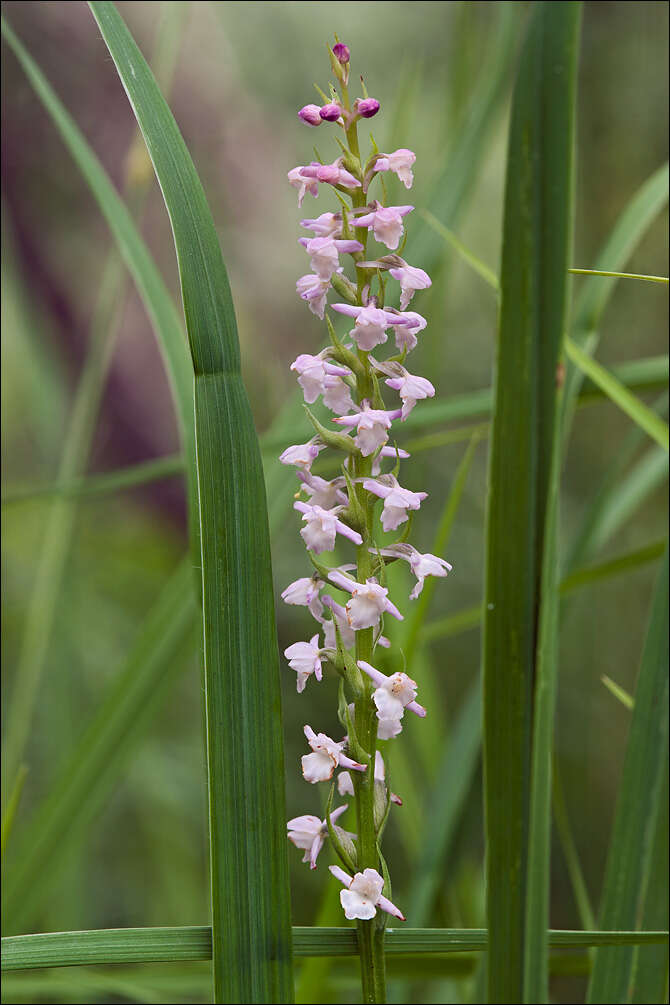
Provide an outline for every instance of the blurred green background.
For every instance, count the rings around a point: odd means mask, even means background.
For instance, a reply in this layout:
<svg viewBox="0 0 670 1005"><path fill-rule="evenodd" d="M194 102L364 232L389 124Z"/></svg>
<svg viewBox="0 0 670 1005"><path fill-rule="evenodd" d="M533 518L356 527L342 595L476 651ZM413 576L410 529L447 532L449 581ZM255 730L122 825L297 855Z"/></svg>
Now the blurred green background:
<svg viewBox="0 0 670 1005"><path fill-rule="evenodd" d="M308 196L300 213L285 172L310 159L315 141L325 160L337 155L331 133L308 131L295 114L329 78L325 45L336 31L352 48L353 67L383 106L373 128L380 150L407 145L418 154L412 204L439 212L450 200L438 181L478 115L476 97L501 60L501 82L480 130L481 148L446 222L494 270L499 262L509 85L528 5L505 3L132 3L118 7L149 58L161 27L176 50L170 102L203 182L218 228L236 304L246 381L259 432L266 431L296 387L287 367L298 353L320 349L324 332L294 293L295 279L306 270L298 220L331 207ZM74 392L91 342L110 239L96 205L13 56L3 52L2 238L2 439L4 488L56 481ZM195 640L104 805L49 872L48 888L19 928L23 931L207 923L206 821L198 644ZM7 868L21 849L22 833L120 669L144 617L186 548L185 500L180 476L141 489L79 500L66 552L25 759L29 769L7 854ZM667 3L585 3L579 87L577 184L574 265L588 269L629 197L667 157ZM630 715L599 682L603 673L633 691L655 567L648 566L574 595L564 609L557 743L572 828L592 899L597 904ZM120 189L147 173L127 100L85 3L8 3L4 15L42 68ZM496 321L496 296L416 214L408 220L414 251L406 257L433 274L433 289L414 302L430 325L412 359L412 370L430 377L442 398L490 386ZM168 384L147 318L132 286L124 285L107 314L120 329L93 439L88 472L104 472L178 450ZM3 507L3 717L8 709L50 510L49 496ZM92 975L61 971L45 991L33 977L12 978L5 1000L102 1001L205 1001L205 967L154 968L129 972L127 988L97 986ZM620 452L629 423L612 405L601 403L578 412L562 482L566 548L604 474ZM482 587L486 441L477 450L447 552L455 572L435 590L431 621L478 603ZM483 926L481 791L478 777L471 787L429 921L434 926ZM621 282L605 315L598 358L607 365L667 352L667 293L662 286ZM442 749L423 750L418 720L402 733L415 767L409 808L394 810L385 841L396 903L405 903L412 890L412 841L430 835L432 786ZM333 681L296 696L294 674L283 667L288 816L322 811L319 796L299 775L303 722L328 731L335 728ZM421 649L420 659L438 677L437 697L450 724L479 671L479 633L472 630ZM415 545L427 551L465 443L416 452L402 483L430 493L412 532ZM622 553L665 533L666 489L659 485L596 557ZM272 532L276 592L309 569L287 493ZM172 239L160 194L153 185L146 201L142 231L176 298L178 286ZM326 885L324 867L312 874L291 846L294 924L314 924ZM626 267L631 271L668 275L666 212L652 226ZM554 854L553 927L581 928L559 845ZM323 1000L356 1001L355 964L339 962L321 982ZM463 981L425 978L412 990L415 1001L460 1001L469 988ZM312 634L307 613L277 603L280 648ZM555 999L574 1002L582 991L579 977L554 980ZM269 478L279 466L267 455Z"/></svg>

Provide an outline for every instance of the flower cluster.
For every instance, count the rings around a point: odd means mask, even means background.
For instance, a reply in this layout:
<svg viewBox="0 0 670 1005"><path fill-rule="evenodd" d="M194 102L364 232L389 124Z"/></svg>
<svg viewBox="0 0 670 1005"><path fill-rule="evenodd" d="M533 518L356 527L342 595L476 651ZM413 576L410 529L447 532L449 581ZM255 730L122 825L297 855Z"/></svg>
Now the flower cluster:
<svg viewBox="0 0 670 1005"><path fill-rule="evenodd" d="M327 186L338 205L300 224L312 236L299 238L311 268L296 283L297 294L328 327L329 345L316 354L302 353L290 364L304 395L305 406L315 434L309 442L289 446L280 456L281 463L295 466L300 486L293 506L302 518L301 534L314 570L286 587L281 598L288 604L305 606L320 628L309 640L293 643L284 653L297 675L297 692L303 692L311 676L320 683L327 664L340 676L338 717L345 736L336 740L305 725L305 735L312 752L302 756L303 777L312 784L332 781L324 818L304 815L288 821L288 836L313 869L327 836L346 870L332 865L331 872L345 886L339 895L347 918L368 921L380 910L403 920L402 914L383 893L389 882L378 848L391 803L401 804L387 786L385 764L377 745L400 734L406 709L422 718L427 712L417 701L417 684L404 670L385 675L376 666L380 649L391 645L382 633L385 616L403 621L403 614L391 599L386 582L386 565L404 559L417 580L409 598L419 596L427 576L445 576L452 567L438 555L422 554L406 541L411 514L419 509L427 493L406 488L398 480L400 461L409 455L395 444L394 430L408 418L417 403L436 394L431 381L410 372L404 365L428 322L408 307L416 292L431 287L429 275L403 258L406 219L415 207L407 204L385 205L388 177L394 175L406 189L412 188L415 154L406 148L381 153L372 140L372 153L364 160L359 149L357 122L375 116L381 105L365 93L352 103L348 91L350 51L339 41L329 52L339 91L332 84L321 105L307 104L297 113L311 128L327 124L340 131L340 155L330 163L313 162L288 171L288 182L297 189L299 207L307 195L317 198ZM347 810L347 803L331 811L335 790L355 800L358 833L347 832L334 823ZM330 480L312 471L327 447L341 456L340 474ZM355 562L324 565L320 557L347 543L355 547ZM326 426L308 408L320 401L332 414ZM350 320L349 333L338 336L334 327L339 315ZM391 353L385 360L373 355L390 341ZM389 407L382 397L383 388L394 394ZM385 536L401 530L400 538L388 541ZM371 240L384 248L369 252ZM369 197L374 184L382 190ZM350 261L349 275L342 261Z"/></svg>

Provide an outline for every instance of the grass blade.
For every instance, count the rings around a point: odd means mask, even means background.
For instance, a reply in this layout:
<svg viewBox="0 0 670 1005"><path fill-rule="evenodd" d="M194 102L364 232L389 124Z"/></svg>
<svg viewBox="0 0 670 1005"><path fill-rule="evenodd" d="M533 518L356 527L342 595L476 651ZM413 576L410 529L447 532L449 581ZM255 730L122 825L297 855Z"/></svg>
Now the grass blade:
<svg viewBox="0 0 670 1005"><path fill-rule="evenodd" d="M149 724L159 709L178 673L182 672L189 653L196 653L194 631L196 609L190 560L185 560L172 575L136 637L124 665L103 702L63 767L45 800L22 829L3 884L2 899L4 919L8 927L19 930L32 921L57 878L59 866L68 854L71 842L81 835L103 805Z"/></svg>
<svg viewBox="0 0 670 1005"><path fill-rule="evenodd" d="M656 816L656 822L649 870L651 881L648 887L641 919L643 928L658 923L667 928L669 919L668 901L669 869L668 815L669 809L668 776L668 764L666 760L660 798ZM638 948L635 953L634 974L630 1001L642 1005L667 1002L668 960L668 945L654 947Z"/></svg>
<svg viewBox="0 0 670 1005"><path fill-rule="evenodd" d="M584 275L602 276L614 278L620 278L640 280L664 284L668 284L670 280L666 277L611 271L580 269L572 268L568 270L571 274Z"/></svg>
<svg viewBox="0 0 670 1005"><path fill-rule="evenodd" d="M615 817L607 861L600 913L601 924L614 928L635 927L650 878L652 839L662 794L662 782L668 751L668 554L667 549L653 597L650 622L643 652ZM633 951L626 949L601 949L596 953L587 999L588 1003L615 1003L628 1001L633 964Z"/></svg>
<svg viewBox="0 0 670 1005"><path fill-rule="evenodd" d="M604 685L617 700L621 702L627 709L632 710L634 706L634 698L618 684L606 675L602 675L601 680Z"/></svg>
<svg viewBox="0 0 670 1005"><path fill-rule="evenodd" d="M211 214L199 179L178 128L147 65L112 2L94 2L90 6L121 79L149 150L172 224L179 267L185 317L194 371L198 482L200 509L208 762L215 1001L288 1001L292 999L291 941L278 658L265 491L259 449L248 399L241 377L237 329L228 280Z"/></svg>
<svg viewBox="0 0 670 1005"><path fill-rule="evenodd" d="M541 586L549 588L547 564L542 585L543 552L551 542L555 521L547 520L551 489L557 369L564 322L571 219L574 82L580 4L537 4L523 51L513 100L506 187L496 396L489 475L486 595L483 648L485 809L486 813L489 1002L522 1001L532 987L524 988L528 846L533 728L533 685L538 668L536 646L540 617ZM540 697L545 697L543 727L546 735L536 738L535 762L545 771L550 760L552 705L551 662L543 660ZM545 946L529 944L527 964L544 969ZM555 624L556 589L549 589L551 606L544 614L547 625ZM544 849L539 882L548 885L548 849ZM537 833L538 849L546 835ZM543 974L533 971L536 984ZM541 810L549 817L549 805Z"/></svg>
<svg viewBox="0 0 670 1005"><path fill-rule="evenodd" d="M212 929L208 926L115 929L39 934L2 938L2 973L58 966L71 966L208 960L212 958ZM405 929L385 929L385 952L392 955L479 952L487 949L488 935L485 929ZM667 945L668 931L552 931L548 934L551 947ZM293 927L295 956L357 956L356 930L349 928L327 928Z"/></svg>
<svg viewBox="0 0 670 1005"><path fill-rule="evenodd" d="M668 453L669 447L669 436L667 424L642 402L633 395L609 372L567 337L565 343L567 355L577 367L602 389L609 399L623 411Z"/></svg>

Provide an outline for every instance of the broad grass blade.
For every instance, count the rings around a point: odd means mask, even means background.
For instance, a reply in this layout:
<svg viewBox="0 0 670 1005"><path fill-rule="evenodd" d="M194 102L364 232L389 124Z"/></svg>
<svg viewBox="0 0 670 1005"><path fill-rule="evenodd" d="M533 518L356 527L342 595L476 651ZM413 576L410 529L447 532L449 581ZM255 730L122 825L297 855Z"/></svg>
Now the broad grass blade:
<svg viewBox="0 0 670 1005"><path fill-rule="evenodd" d="M657 876L651 876L653 837L663 794L664 773L667 769L668 743L668 554L667 549L653 597L650 621L642 658L610 845L608 854L600 913L600 923L617 930L637 926L649 882L657 883ZM596 953L587 999L588 1003L616 1003L629 1001L634 955L631 949L599 949Z"/></svg>
<svg viewBox="0 0 670 1005"><path fill-rule="evenodd" d="M513 100L506 187L496 391L490 456L483 658L485 811L486 815L489 1002L519 1002L534 988L540 1001L544 996L546 945L544 916L538 944L526 943L528 883L536 884L534 918L545 914L549 875L546 833L550 804L540 806L539 779L551 766L556 590L545 554L554 554L556 519L548 519L550 501L555 502L558 464L552 462L557 395L556 376L564 327L571 226L573 134L576 57L580 5L541 3L535 7L522 53ZM528 876L531 799L531 751L534 745L536 874ZM538 696L544 703L539 735L534 732L534 710ZM538 655L537 640L541 626L544 634ZM533 976L530 985L524 981L528 967ZM539 672L538 694L532 693Z"/></svg>
<svg viewBox="0 0 670 1005"><path fill-rule="evenodd" d="M285 1002L293 999L291 943L278 661L266 502L260 454L251 411L240 373L240 356L234 308L216 231L198 175L173 117L149 69L113 3L97 2L90 4L147 143L172 224L178 260L188 338L195 375L195 409L203 587L204 652L205 662L215 1002Z"/></svg>
<svg viewBox="0 0 670 1005"><path fill-rule="evenodd" d="M18 833L3 884L2 903L5 924L9 930L20 930L33 922L41 906L58 880L62 864L106 800L168 693L171 685L196 651L196 608L190 560L184 560L173 574L146 618L114 683L57 777L47 797Z"/></svg>

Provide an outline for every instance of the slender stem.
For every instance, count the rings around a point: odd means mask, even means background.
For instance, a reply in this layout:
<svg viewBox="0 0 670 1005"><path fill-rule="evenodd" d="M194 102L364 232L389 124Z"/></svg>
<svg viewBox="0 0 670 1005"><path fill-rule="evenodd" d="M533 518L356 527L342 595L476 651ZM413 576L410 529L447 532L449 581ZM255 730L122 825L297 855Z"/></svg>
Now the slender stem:
<svg viewBox="0 0 670 1005"><path fill-rule="evenodd" d="M372 696L374 688L371 681L364 677L364 694L355 703L355 726L359 742L370 756L369 768L363 773L354 772L354 791L356 807L358 836L357 867L360 872L368 868L379 870L379 858L374 809L375 794L374 781L374 769L377 735L377 721ZM384 929L376 918L370 921L359 921L357 926L363 1000L366 1004L386 1002L384 943ZM357 582L364 583L372 574L372 558L369 549L374 543L372 522L374 509L359 481L354 480L359 503L365 513L365 526L362 531L363 543L357 548ZM357 392L360 401L372 397L374 387L367 353L359 351L358 356L365 370L357 379ZM371 662L373 655L373 628L356 631L356 659ZM355 480L371 474L371 457L356 456L353 461ZM354 121L345 131L351 155L360 160L357 126ZM360 208L366 204L366 194L359 188L351 193L353 208ZM363 307L362 292L366 275L358 269L357 301ZM356 237L364 246L363 257L367 246L367 228L356 228ZM349 98L346 87L342 87L344 108L349 110Z"/></svg>

